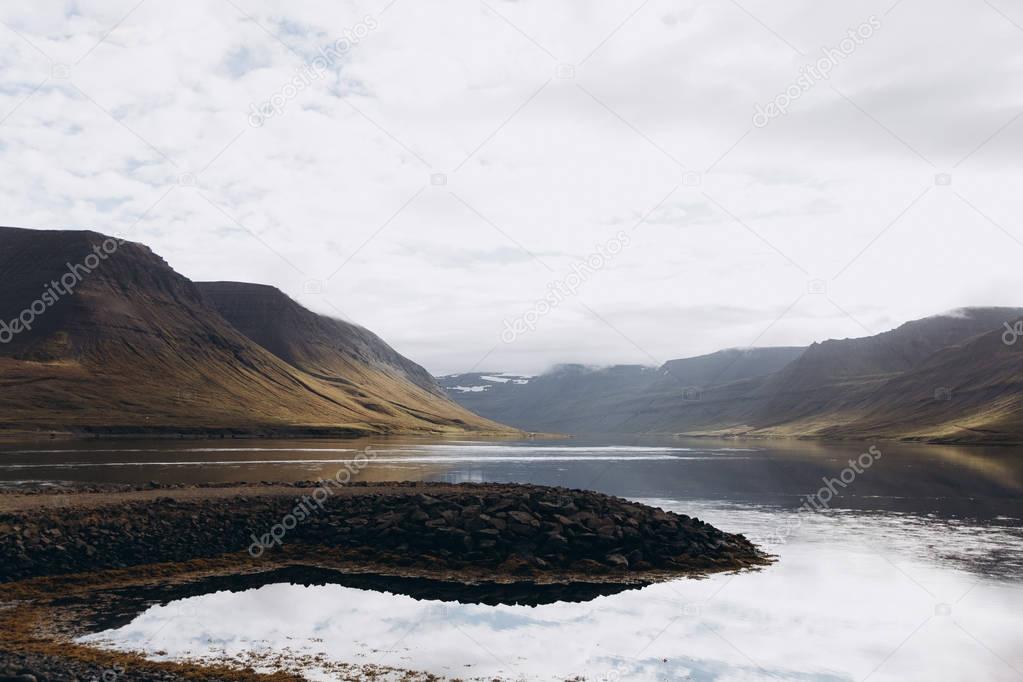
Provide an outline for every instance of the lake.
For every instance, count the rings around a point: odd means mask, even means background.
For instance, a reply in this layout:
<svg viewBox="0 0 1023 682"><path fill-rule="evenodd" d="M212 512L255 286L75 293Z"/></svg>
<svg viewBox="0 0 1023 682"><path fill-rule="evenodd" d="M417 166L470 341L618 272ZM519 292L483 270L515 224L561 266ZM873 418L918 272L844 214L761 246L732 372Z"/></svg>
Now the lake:
<svg viewBox="0 0 1023 682"><path fill-rule="evenodd" d="M495 599L460 598L421 586L378 586L343 580L303 581L271 576L263 583L185 596L152 606L85 639L111 647L144 650L154 659L232 659L268 669L282 659L314 679L333 679L343 663L373 664L465 679L590 680L1019 680L1023 667L1023 450L872 443L623 439L614 440L444 441L405 438L356 441L186 441L46 442L0 448L0 483L10 486L39 481L208 482L317 479L362 461L361 480L406 480L523 482L593 489L696 516L726 531L743 533L779 557L777 563L757 572L673 581L609 594L542 599L527 605L516 595Z"/></svg>

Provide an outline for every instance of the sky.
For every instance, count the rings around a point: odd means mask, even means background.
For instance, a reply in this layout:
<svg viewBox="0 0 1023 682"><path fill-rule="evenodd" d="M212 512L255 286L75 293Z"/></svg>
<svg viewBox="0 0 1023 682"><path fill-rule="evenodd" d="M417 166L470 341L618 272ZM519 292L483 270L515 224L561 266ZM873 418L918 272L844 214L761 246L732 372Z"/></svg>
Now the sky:
<svg viewBox="0 0 1023 682"><path fill-rule="evenodd" d="M909 320L971 305L1021 305L1023 286L1023 7L1007 0L731 1L408 0L271 2L267 0L85 0L4 4L0 17L0 224L43 229L91 229L145 243L192 280L237 280L273 284L314 311L360 323L436 374L476 371L536 373L561 362L654 364L729 347L791 345L878 333Z"/></svg>

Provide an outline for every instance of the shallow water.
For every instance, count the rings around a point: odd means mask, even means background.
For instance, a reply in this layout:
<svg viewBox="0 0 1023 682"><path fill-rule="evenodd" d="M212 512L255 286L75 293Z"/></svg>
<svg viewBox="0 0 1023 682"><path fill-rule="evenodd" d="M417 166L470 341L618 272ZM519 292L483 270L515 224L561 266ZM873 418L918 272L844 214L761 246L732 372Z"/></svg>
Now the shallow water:
<svg viewBox="0 0 1023 682"><path fill-rule="evenodd" d="M406 667L448 676L542 679L709 680L783 679L836 680L956 680L961 679L1014 680L1021 665L1019 613L1023 597L1018 585L977 580L967 573L877 554L870 549L797 544L787 548L777 567L756 573L671 582L578 603L560 603L535 607L466 605L332 585L306 587L279 583L239 593L221 592L154 606L127 626L86 639L123 648L166 652L157 658L245 657L251 653L289 651L297 656L324 654L328 659ZM306 669L312 679L332 679L314 665Z"/></svg>
<svg viewBox="0 0 1023 682"><path fill-rule="evenodd" d="M87 639L120 648L145 650L155 658L246 658L252 654L292 652L313 679L330 679L329 661L373 663L461 678L651 680L1017 680L1023 675L1023 450L880 445L881 457L822 496L826 478L840 480L844 469L870 445L692 441L601 443L574 441L507 443L389 441L343 443L179 443L52 444L8 449L0 454L0 479L13 483L22 480L172 481L291 480L327 477L366 454L365 480L520 481L596 489L697 516L725 530L744 533L776 554L779 562L761 571L660 584L575 602L561 601L534 606L463 604L449 595L413 592L416 597L342 584L303 585L287 580L246 589L172 598ZM804 507L808 495L819 504Z"/></svg>

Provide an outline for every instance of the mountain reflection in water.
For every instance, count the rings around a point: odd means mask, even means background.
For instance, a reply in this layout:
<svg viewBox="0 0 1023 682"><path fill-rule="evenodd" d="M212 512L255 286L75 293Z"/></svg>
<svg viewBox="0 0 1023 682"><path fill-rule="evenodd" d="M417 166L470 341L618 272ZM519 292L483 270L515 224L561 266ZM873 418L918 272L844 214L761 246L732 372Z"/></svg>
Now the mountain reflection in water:
<svg viewBox="0 0 1023 682"><path fill-rule="evenodd" d="M332 679L327 662L376 664L465 679L590 680L818 680L922 681L972 679L1018 681L1023 667L1023 461L1017 448L968 448L879 443L883 457L835 495L824 511L799 511L805 500L871 444L699 440L622 441L430 442L396 439L359 442L225 442L223 449L190 442L63 443L3 448L0 478L15 486L18 481L190 482L246 480L297 480L331 476L343 461L370 445L376 454L363 473L364 480L509 481L594 489L693 515L727 531L743 533L779 558L762 571L656 584L611 594L461 596L370 582L319 581L293 575L263 576L251 584L199 585L192 592L110 595L109 619L86 641L141 651L154 658L242 659L270 671L275 653L288 653L311 679Z"/></svg>

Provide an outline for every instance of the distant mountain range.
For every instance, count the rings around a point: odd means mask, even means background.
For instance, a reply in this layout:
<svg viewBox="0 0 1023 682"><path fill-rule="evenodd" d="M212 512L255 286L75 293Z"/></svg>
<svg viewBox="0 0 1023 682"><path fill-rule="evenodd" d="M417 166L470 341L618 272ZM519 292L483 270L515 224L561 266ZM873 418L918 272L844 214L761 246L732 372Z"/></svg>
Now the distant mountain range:
<svg viewBox="0 0 1023 682"><path fill-rule="evenodd" d="M508 381L501 373L477 373L440 377L440 382L454 399L475 413L527 430L575 433L625 433L844 438L884 438L953 442L1023 442L1023 342L1006 344L1002 336L1023 317L1022 308L969 308L904 324L893 330L865 338L824 341L805 348L771 348L733 349L665 363L662 367L618 366L604 369L565 364L537 377Z"/></svg>
<svg viewBox="0 0 1023 682"><path fill-rule="evenodd" d="M489 372L441 377L439 381L363 327L311 312L271 286L233 282L193 282L175 272L147 247L85 231L44 231L0 227L0 434L57 433L84 435L344 435L410 433L514 432L513 428L547 432L909 439L954 442L1023 442L1023 308L969 308L908 323L876 336L820 342L807 347L735 349L667 362L662 367L561 365L538 377Z"/></svg>
<svg viewBox="0 0 1023 682"><path fill-rule="evenodd" d="M174 271L147 247L85 231L44 231L0 227L0 433L47 432L102 435L343 435L401 433L509 432L507 428L477 416L450 400L426 370L404 357L367 329L310 312L273 287L233 282L194 283Z"/></svg>

